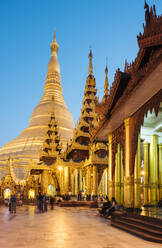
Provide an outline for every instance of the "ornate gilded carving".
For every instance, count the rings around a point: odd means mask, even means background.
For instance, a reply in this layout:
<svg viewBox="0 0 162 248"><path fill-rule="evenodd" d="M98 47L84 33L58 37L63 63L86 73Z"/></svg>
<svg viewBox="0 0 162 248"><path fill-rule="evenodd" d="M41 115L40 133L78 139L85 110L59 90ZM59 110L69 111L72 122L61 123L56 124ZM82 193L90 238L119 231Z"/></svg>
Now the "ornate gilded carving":
<svg viewBox="0 0 162 248"><path fill-rule="evenodd" d="M150 73L154 71L157 66L161 63L162 59L162 46L161 48L162 40L162 16L157 16L156 14L155 5L149 9L146 4L146 25L144 28L144 32L142 36L141 32L138 37L139 51L137 56L135 60L131 63L126 62L125 71L125 77L127 78L128 82L127 86L124 90L122 95L118 98L117 91L120 84L122 84L122 72L118 69L116 72L114 81L110 90L110 95L107 101L101 103L96 105L96 110L100 115L100 120L99 124L97 128L91 131L93 138L97 135L98 132L107 120L112 114L125 100L131 93L135 88L137 86L141 85L146 78ZM114 102L115 96L118 100Z"/></svg>
<svg viewBox="0 0 162 248"><path fill-rule="evenodd" d="M125 164L125 127L124 122L121 126L112 133L112 176L114 175L115 169L115 155L117 151L117 144L120 144L120 146L123 151L123 167Z"/></svg>
<svg viewBox="0 0 162 248"><path fill-rule="evenodd" d="M136 151L137 149L138 135L140 131L142 124L143 126L144 117L150 109L151 113L153 108L155 111L156 116L158 115L158 111L160 104L161 101L162 103L162 89L155 95L138 110L130 119L130 129L131 129L130 133L130 137L132 145L130 148L131 165L130 172L132 174L134 170L134 164Z"/></svg>
<svg viewBox="0 0 162 248"><path fill-rule="evenodd" d="M161 44L162 40L162 16L157 16L156 11L155 5L151 6L151 8L150 9L148 5L145 0L145 7L144 5L145 11L145 25L143 24L144 31L143 36L141 33L137 36L138 40L139 47L143 47L152 46L159 43L159 45Z"/></svg>

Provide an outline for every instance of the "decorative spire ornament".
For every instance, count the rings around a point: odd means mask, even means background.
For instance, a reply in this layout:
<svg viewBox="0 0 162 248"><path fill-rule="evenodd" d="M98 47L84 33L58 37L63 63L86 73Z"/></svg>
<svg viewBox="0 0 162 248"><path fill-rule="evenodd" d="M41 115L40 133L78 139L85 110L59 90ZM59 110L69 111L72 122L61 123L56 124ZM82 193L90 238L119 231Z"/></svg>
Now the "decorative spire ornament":
<svg viewBox="0 0 162 248"><path fill-rule="evenodd" d="M108 81L108 69L106 64L105 73L105 79L104 90L105 96L108 96L109 95L109 91L108 86L109 86Z"/></svg>
<svg viewBox="0 0 162 248"><path fill-rule="evenodd" d="M58 43L56 41L56 29L54 29L54 38L52 43L51 44L51 50L52 56L58 55L57 54L59 47Z"/></svg>
<svg viewBox="0 0 162 248"><path fill-rule="evenodd" d="M92 75L93 74L93 70L92 59L93 57L91 49L90 48L89 59L89 75Z"/></svg>

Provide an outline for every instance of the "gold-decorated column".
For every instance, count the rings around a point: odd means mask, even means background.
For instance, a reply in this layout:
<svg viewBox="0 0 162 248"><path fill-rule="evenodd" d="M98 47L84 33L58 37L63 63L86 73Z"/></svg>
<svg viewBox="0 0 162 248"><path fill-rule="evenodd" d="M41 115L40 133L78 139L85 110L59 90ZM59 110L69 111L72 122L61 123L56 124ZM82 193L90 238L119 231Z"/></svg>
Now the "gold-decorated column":
<svg viewBox="0 0 162 248"><path fill-rule="evenodd" d="M68 194L69 192L69 169L70 168L66 167L64 169L64 181L65 185L64 183L65 194Z"/></svg>
<svg viewBox="0 0 162 248"><path fill-rule="evenodd" d="M134 176L134 207L136 208L140 208L141 206L141 177L140 172L141 166L141 162L140 145L140 135L138 135L137 151L136 152L135 159Z"/></svg>
<svg viewBox="0 0 162 248"><path fill-rule="evenodd" d="M151 145L150 154L150 179L149 183L150 189L150 205L157 205L157 196L158 180L158 162L157 139L157 135L152 135Z"/></svg>
<svg viewBox="0 0 162 248"><path fill-rule="evenodd" d="M75 172L73 168L69 168L70 172L70 182L71 180L70 184L71 190L72 195L75 195L75 187L74 189L75 182L74 184L75 173L74 175Z"/></svg>
<svg viewBox="0 0 162 248"><path fill-rule="evenodd" d="M149 143L147 142L145 143L143 143L144 159L144 174L143 189L144 205L148 205L149 201L148 193L149 173L148 175L149 169Z"/></svg>
<svg viewBox="0 0 162 248"><path fill-rule="evenodd" d="M105 189L104 195L107 196L107 167L104 171L104 191Z"/></svg>
<svg viewBox="0 0 162 248"><path fill-rule="evenodd" d="M41 186L43 194L46 194L47 192L48 184L49 174L47 170L43 170L43 172L41 176Z"/></svg>
<svg viewBox="0 0 162 248"><path fill-rule="evenodd" d="M93 187L92 191L94 196L97 196L98 188L98 179L97 170L97 166L95 165L93 165Z"/></svg>
<svg viewBox="0 0 162 248"><path fill-rule="evenodd" d="M133 175L130 174L131 161L130 156L130 150L131 146L130 137L130 118L126 118L128 119L125 119L125 170L124 187L124 204L126 208L132 208L134 206L133 191L133 182L134 180Z"/></svg>
<svg viewBox="0 0 162 248"><path fill-rule="evenodd" d="M117 152L115 158L116 162L115 160L115 198L119 206L121 205L121 159L120 148L120 144L117 144Z"/></svg>
<svg viewBox="0 0 162 248"><path fill-rule="evenodd" d="M160 143L159 146L159 200L162 200L162 143Z"/></svg>
<svg viewBox="0 0 162 248"><path fill-rule="evenodd" d="M109 134L108 139L109 144L108 145L109 154L108 165L108 194L109 200L113 199L111 198L114 197L114 187L112 173L112 134Z"/></svg>
<svg viewBox="0 0 162 248"><path fill-rule="evenodd" d="M78 171L79 170L75 169L75 195L78 195Z"/></svg>
<svg viewBox="0 0 162 248"><path fill-rule="evenodd" d="M123 163L123 151L121 148L121 205L123 205L124 201L124 178Z"/></svg>
<svg viewBox="0 0 162 248"><path fill-rule="evenodd" d="M82 173L82 169L79 169L79 191L82 191L83 189L83 180Z"/></svg>
<svg viewBox="0 0 162 248"><path fill-rule="evenodd" d="M61 175L60 182L60 191L61 195L64 195L64 167L60 172L60 177Z"/></svg>
<svg viewBox="0 0 162 248"><path fill-rule="evenodd" d="M87 191L87 195L90 195L91 194L90 189L91 191L91 169L88 165L86 176L86 183Z"/></svg>

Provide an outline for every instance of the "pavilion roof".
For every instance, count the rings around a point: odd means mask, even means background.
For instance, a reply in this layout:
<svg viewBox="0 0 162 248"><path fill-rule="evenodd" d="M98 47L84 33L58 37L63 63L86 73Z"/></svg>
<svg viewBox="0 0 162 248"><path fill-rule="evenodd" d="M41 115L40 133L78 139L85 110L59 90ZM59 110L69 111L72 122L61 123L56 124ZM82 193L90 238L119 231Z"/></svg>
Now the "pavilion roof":
<svg viewBox="0 0 162 248"><path fill-rule="evenodd" d="M114 81L110 90L110 94L107 100L96 105L96 110L101 116L100 122L97 129L91 129L91 137L92 139L96 138L98 133L104 126L104 125L111 116L115 110L119 107L122 102L125 102L128 96L133 93L134 89L140 85L146 77L148 77L151 72L159 65L162 60L162 15L157 17L155 6L149 8L147 4L145 6L146 11L145 12L145 25L143 24L144 31L142 35L141 32L137 37L139 49L137 56L133 62L129 64L126 61L125 65L125 69L123 73L118 68L115 75Z"/></svg>

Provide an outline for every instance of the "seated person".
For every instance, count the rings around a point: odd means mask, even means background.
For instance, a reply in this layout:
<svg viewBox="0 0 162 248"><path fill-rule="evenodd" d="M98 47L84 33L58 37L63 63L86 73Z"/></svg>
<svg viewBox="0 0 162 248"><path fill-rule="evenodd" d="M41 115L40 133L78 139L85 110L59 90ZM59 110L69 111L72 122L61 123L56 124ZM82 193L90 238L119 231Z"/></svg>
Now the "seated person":
<svg viewBox="0 0 162 248"><path fill-rule="evenodd" d="M114 197L112 197L112 202L111 200L112 204L111 207L110 207L108 212L106 216L111 216L114 211L119 209L119 206L118 206L116 201Z"/></svg>
<svg viewBox="0 0 162 248"><path fill-rule="evenodd" d="M103 202L102 209L101 208L100 213L104 215L107 209L109 209L111 207L111 203L107 197L107 201L105 202Z"/></svg>

